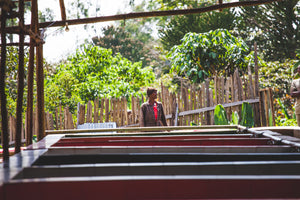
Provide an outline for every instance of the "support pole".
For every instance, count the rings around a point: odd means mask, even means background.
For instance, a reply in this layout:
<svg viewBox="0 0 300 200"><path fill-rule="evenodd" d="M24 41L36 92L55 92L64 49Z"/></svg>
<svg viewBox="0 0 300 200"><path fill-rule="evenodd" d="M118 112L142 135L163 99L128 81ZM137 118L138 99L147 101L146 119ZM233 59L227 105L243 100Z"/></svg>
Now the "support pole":
<svg viewBox="0 0 300 200"><path fill-rule="evenodd" d="M31 35L30 40L29 60L28 69L28 79L27 104L27 117L26 138L26 144L27 146L31 144L32 144L33 130L33 90L34 70L34 63L35 45L35 41L33 37ZM31 27L30 27L32 32L37 33L37 24L38 22L37 18L38 14L37 7L37 0L32 0L31 3L31 14L32 12L31 19Z"/></svg>
<svg viewBox="0 0 300 200"><path fill-rule="evenodd" d="M24 34L22 30L21 29L19 36L19 57L18 78L18 89L17 98L16 119L16 128L15 149L15 153L20 153L21 143L22 126L23 122L22 118L23 108L23 103L24 83L24 76L25 78L24 71ZM20 27L24 26L24 0L19 0L19 25Z"/></svg>
<svg viewBox="0 0 300 200"><path fill-rule="evenodd" d="M5 77L6 69L6 30L5 32L6 25L7 13L3 8L1 11L1 45L2 43L1 52L1 57L0 78L0 90L1 102L0 100L1 106L1 114L2 130L1 135L2 135L3 155L3 161L8 161L9 159L9 153L8 148L9 148L8 127L7 109L6 106L7 102L6 98L5 89L5 81L6 75Z"/></svg>
<svg viewBox="0 0 300 200"><path fill-rule="evenodd" d="M37 136L39 142L45 135L45 123L44 104L44 79L43 60L43 44L38 42L36 56L37 59L36 64L37 62L36 71L36 75L37 95L37 115L38 129Z"/></svg>

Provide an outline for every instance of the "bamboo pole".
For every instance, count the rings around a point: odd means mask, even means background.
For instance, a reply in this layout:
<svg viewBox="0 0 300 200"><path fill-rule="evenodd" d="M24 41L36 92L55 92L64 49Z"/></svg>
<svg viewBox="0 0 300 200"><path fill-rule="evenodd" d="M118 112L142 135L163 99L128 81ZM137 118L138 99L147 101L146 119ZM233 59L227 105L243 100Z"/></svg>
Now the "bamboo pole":
<svg viewBox="0 0 300 200"><path fill-rule="evenodd" d="M16 118L16 128L15 149L15 153L19 153L21 150L21 142L22 126L23 120L22 116L23 110L24 80L25 76L24 63L24 34L22 30L21 29L19 36L19 51L18 74L17 97ZM19 0L19 27L23 27L24 25L24 0Z"/></svg>
<svg viewBox="0 0 300 200"><path fill-rule="evenodd" d="M98 123L98 117L99 109L98 111L99 105L99 97L97 97L94 101L94 121L92 122L97 123Z"/></svg>
<svg viewBox="0 0 300 200"><path fill-rule="evenodd" d="M87 106L86 122L87 123L91 123L92 121L92 106L91 101L88 101Z"/></svg>
<svg viewBox="0 0 300 200"><path fill-rule="evenodd" d="M101 100L100 113L100 121L99 119L100 123L103 123L103 119L104 107L105 98L102 98Z"/></svg>
<svg viewBox="0 0 300 200"><path fill-rule="evenodd" d="M44 79L43 60L43 44L41 43L40 42L37 46L37 53L36 57L37 61L36 70L36 75L37 95L37 113L38 127L38 131L37 135L38 141L42 140L45 135L45 128L44 101Z"/></svg>
<svg viewBox="0 0 300 200"><path fill-rule="evenodd" d="M259 95L259 80L258 69L259 71L258 67L259 69L258 65L257 50L257 44L258 43L254 42L254 55L255 71L255 96L258 97Z"/></svg>
<svg viewBox="0 0 300 200"><path fill-rule="evenodd" d="M211 103L210 94L209 86L210 82L209 79L206 79L205 82L205 89L206 93L205 91L206 97L206 106L209 107L210 107ZM206 111L206 119L207 125L211 125L210 118L211 118L209 110L207 113Z"/></svg>
<svg viewBox="0 0 300 200"><path fill-rule="evenodd" d="M261 126L266 126L266 118L265 114L264 99L264 91L260 91L259 93L260 97L259 106L260 104L260 114L261 122Z"/></svg>
<svg viewBox="0 0 300 200"><path fill-rule="evenodd" d="M105 98L105 122L109 122L109 114L110 116L109 109L109 99L107 98Z"/></svg>
<svg viewBox="0 0 300 200"><path fill-rule="evenodd" d="M6 105L7 107L7 101L5 91L6 68L6 27L7 11L3 9L1 11L1 45L2 43L1 50L1 59L0 78L0 82L1 110L1 114L2 132L1 132L3 148L3 161L6 161L5 162L9 160L9 152L8 148L9 148L8 127L8 123L7 110Z"/></svg>
<svg viewBox="0 0 300 200"><path fill-rule="evenodd" d="M69 25L74 25L94 23L123 20L130 19L142 18L155 17L169 16L178 15L183 15L196 14L214 11L215 10L230 8L246 6L253 6L272 3L273 2L280 1L278 0L247 0L249 1L234 2L212 5L212 6L190 9L170 10L162 11L140 12L131 13L108 16L95 17L91 18L79 19L75 19L63 21L53 21L40 23L40 28L45 28L50 26L55 27L64 26L67 21ZM10 27L7 31L9 32L15 29L15 27ZM25 28L29 28L26 25Z"/></svg>
<svg viewBox="0 0 300 200"><path fill-rule="evenodd" d="M65 9L64 0L59 0L61 15L62 22L63 21L67 20L66 19L66 14Z"/></svg>
<svg viewBox="0 0 300 200"><path fill-rule="evenodd" d="M270 100L269 100L271 109L272 119L273 126L275 126L275 120L274 111L273 96L273 92L272 88L269 88L268 92L269 90L269 96Z"/></svg>
<svg viewBox="0 0 300 200"><path fill-rule="evenodd" d="M32 144L33 128L33 91L34 71L34 62L35 46L34 39L30 37L29 61L28 66L28 71L27 90L27 107L26 118L27 123L26 130L26 144L27 146L31 144ZM34 16L34 12L33 11L35 7L35 5L34 1L32 1L31 14L32 12L31 23L31 29L34 30L35 24L33 21ZM58 130L58 126L56 126L57 128Z"/></svg>

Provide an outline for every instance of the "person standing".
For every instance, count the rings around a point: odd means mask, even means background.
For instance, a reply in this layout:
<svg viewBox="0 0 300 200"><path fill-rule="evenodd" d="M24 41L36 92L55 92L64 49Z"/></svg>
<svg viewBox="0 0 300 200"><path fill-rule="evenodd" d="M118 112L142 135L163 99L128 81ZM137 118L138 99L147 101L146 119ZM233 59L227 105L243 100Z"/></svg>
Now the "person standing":
<svg viewBox="0 0 300 200"><path fill-rule="evenodd" d="M140 118L139 122L141 127L160 126L168 126L166 120L164 112L162 103L156 101L157 97L157 89L153 88L154 87L149 87L147 90L148 101L144 103L141 105L140 114Z"/></svg>
<svg viewBox="0 0 300 200"><path fill-rule="evenodd" d="M299 79L300 71L300 66L298 66L297 69L297 73L296 77L292 82L290 90L290 95L294 98L296 99L295 106L295 113L298 126L300 126L300 77Z"/></svg>

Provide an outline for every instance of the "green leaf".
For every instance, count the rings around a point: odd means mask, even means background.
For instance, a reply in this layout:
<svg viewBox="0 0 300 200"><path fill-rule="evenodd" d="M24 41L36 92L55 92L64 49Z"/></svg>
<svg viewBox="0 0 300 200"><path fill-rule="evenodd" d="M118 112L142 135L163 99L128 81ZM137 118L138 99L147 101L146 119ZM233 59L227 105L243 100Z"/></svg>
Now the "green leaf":
<svg viewBox="0 0 300 200"><path fill-rule="evenodd" d="M231 123L229 124L234 125L238 125L239 123L239 116L237 111L233 111L235 112L232 112Z"/></svg>
<svg viewBox="0 0 300 200"><path fill-rule="evenodd" d="M240 124L243 126L248 127L253 127L254 125L254 114L252 106L248 103L250 102L243 102L242 107L241 116L241 120Z"/></svg>
<svg viewBox="0 0 300 200"><path fill-rule="evenodd" d="M215 125L228 125L229 123L228 119L227 118L227 114L224 108L221 104L219 104L215 107L214 114L214 121Z"/></svg>

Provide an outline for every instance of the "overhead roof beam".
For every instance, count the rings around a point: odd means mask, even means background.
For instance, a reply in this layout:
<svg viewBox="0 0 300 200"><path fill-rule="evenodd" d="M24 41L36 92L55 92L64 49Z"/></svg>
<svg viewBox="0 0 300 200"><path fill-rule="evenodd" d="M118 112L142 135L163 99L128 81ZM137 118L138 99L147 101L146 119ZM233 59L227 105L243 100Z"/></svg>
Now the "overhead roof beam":
<svg viewBox="0 0 300 200"><path fill-rule="evenodd" d="M249 1L235 2L234 2L219 4L202 8L187 9L175 10L160 11L144 12L136 12L132 13L115 15L98 17L79 19L65 20L39 23L39 27L41 28L52 27L65 26L67 22L68 24L69 25L76 25L94 23L112 21L131 19L139 18L158 17L165 16L180 15L197 14L202 13L223 9L237 7L254 6L263 4L267 4L278 1L282 1L280 0L247 0ZM8 27L7 29L8 33L10 29L13 29L17 27ZM29 25L26 25L27 28L29 28Z"/></svg>

